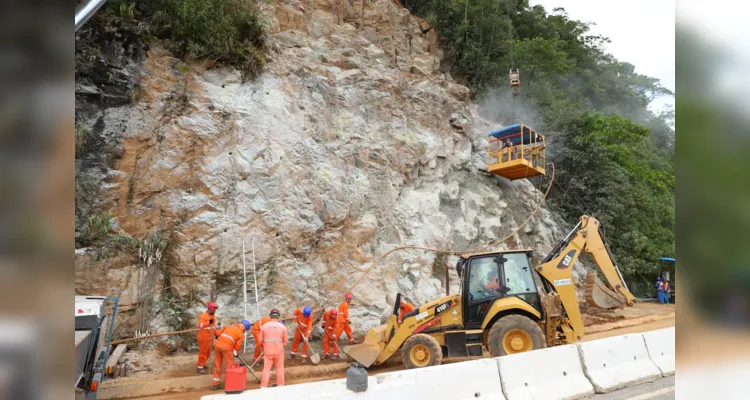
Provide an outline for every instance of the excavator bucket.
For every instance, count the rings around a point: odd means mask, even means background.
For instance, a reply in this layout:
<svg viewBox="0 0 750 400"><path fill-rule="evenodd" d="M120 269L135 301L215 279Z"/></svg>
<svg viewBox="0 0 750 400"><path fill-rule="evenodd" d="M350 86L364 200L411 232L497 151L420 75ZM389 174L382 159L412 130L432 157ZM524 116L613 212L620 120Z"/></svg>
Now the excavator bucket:
<svg viewBox="0 0 750 400"><path fill-rule="evenodd" d="M369 330L363 343L344 347L343 352L365 367L371 366L376 360L381 353L385 345L383 341L386 325L382 325Z"/></svg>
<svg viewBox="0 0 750 400"><path fill-rule="evenodd" d="M621 308L627 305L627 299L623 296L618 294L609 288L597 277L596 273L591 271L587 273L586 281L585 294L586 301L591 305L599 308L606 309Z"/></svg>

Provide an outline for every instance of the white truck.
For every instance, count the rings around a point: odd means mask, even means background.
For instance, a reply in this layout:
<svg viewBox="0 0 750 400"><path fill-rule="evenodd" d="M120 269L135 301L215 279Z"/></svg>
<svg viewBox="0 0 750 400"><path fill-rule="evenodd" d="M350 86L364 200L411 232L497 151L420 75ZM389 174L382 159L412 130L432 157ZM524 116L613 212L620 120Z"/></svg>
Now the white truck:
<svg viewBox="0 0 750 400"><path fill-rule="evenodd" d="M98 386L104 375L104 366L107 352L106 335L108 317L105 310L106 297L96 296L75 296L75 400L96 400Z"/></svg>

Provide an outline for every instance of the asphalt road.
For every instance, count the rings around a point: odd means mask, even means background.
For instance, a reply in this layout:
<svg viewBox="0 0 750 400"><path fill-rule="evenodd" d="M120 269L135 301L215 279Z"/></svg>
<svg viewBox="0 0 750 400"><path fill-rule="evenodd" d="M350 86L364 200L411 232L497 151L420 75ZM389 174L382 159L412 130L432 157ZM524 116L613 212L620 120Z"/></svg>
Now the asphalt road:
<svg viewBox="0 0 750 400"><path fill-rule="evenodd" d="M670 400L675 399L675 376L663 378L656 381L622 389L617 391L605 394L599 394L585 398L588 400Z"/></svg>

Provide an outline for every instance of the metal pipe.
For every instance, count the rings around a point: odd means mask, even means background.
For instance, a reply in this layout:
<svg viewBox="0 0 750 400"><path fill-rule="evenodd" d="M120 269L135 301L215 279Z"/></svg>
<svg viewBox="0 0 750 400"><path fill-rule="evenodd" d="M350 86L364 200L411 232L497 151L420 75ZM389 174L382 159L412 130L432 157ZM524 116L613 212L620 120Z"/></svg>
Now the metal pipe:
<svg viewBox="0 0 750 400"><path fill-rule="evenodd" d="M106 1L107 0L89 0L88 2L81 6L75 12L75 31L77 31L89 18L95 14Z"/></svg>
<svg viewBox="0 0 750 400"><path fill-rule="evenodd" d="M106 365L111 345L112 345L111 341L112 337L114 324L118 306L119 301L119 297L114 298L106 298L104 302L114 300L115 303L113 309L112 319L110 323L110 327L108 335L107 344L107 348L105 354L104 363L105 373L106 371Z"/></svg>
<svg viewBox="0 0 750 400"><path fill-rule="evenodd" d="M243 289L244 319L246 320L248 319L247 308L247 276L245 256L245 239L243 235L242 240L242 255L243 277ZM247 335L244 335L243 348L243 354L247 353L246 352L247 342Z"/></svg>

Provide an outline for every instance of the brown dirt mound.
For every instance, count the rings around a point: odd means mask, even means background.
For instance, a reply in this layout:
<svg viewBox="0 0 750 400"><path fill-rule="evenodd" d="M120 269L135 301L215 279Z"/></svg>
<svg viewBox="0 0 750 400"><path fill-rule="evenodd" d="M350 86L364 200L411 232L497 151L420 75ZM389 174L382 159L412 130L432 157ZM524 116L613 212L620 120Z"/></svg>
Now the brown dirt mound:
<svg viewBox="0 0 750 400"><path fill-rule="evenodd" d="M595 325L613 322L625 319L624 315L616 313L615 310L597 308L584 305L581 305L582 318L585 326Z"/></svg>

